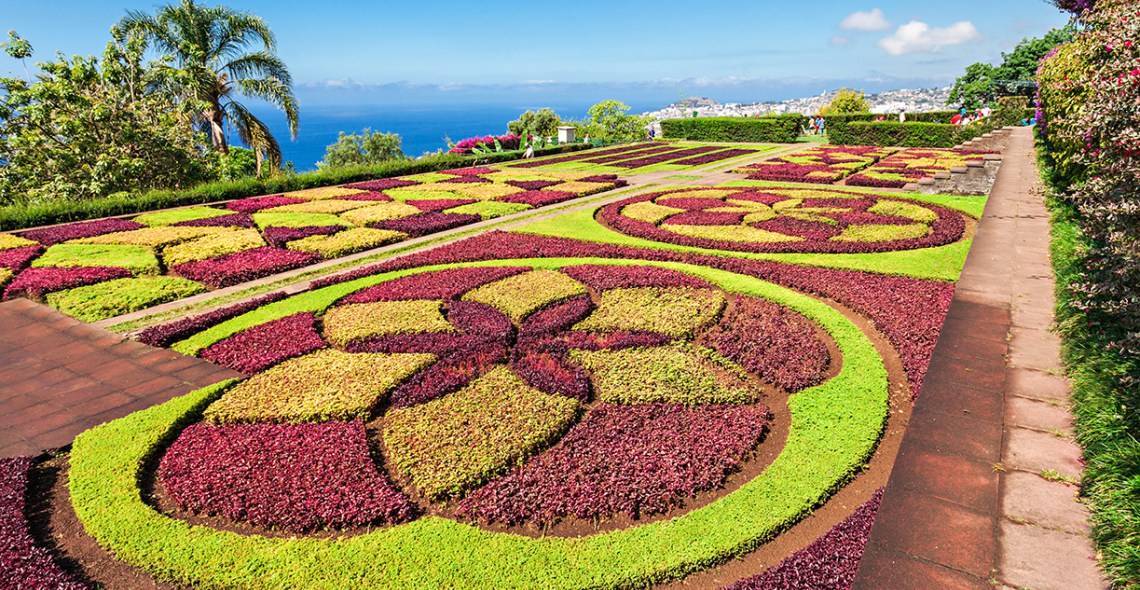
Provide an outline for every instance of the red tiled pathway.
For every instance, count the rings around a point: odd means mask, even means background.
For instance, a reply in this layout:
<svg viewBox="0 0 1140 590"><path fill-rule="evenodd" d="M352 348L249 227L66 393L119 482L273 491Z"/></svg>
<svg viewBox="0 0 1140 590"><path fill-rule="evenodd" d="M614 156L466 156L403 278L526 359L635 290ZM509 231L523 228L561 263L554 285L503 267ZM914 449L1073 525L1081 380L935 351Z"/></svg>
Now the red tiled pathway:
<svg viewBox="0 0 1140 590"><path fill-rule="evenodd" d="M78 433L103 422L120 417L237 374L202 360L131 341L64 316L45 306L21 299L0 303L0 457L38 454L42 450L68 445Z"/></svg>
<svg viewBox="0 0 1140 590"><path fill-rule="evenodd" d="M1053 319L1053 280L1048 251L1049 225L1038 184L1032 137L1028 129L1015 131L952 305L897 460L854 587L863 590L922 589L991 589L997 587L1038 590L1079 590L1105 588L1088 535L1087 515L1071 483L1041 477L1048 469L1075 480L1081 473L1079 448L1071 440L1071 418L1067 409L1068 383L1060 376L1059 341L1049 330Z"/></svg>

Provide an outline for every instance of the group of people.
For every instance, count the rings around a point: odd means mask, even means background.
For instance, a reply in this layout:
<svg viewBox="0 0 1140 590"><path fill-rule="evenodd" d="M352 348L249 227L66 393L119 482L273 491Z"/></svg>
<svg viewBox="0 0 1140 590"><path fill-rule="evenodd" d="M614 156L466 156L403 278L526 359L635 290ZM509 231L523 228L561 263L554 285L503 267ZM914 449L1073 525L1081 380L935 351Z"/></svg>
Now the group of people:
<svg viewBox="0 0 1140 590"><path fill-rule="evenodd" d="M992 115L992 110L989 106L985 106L973 112L963 106L955 116L951 118L951 124L963 126L971 124L989 117Z"/></svg>
<svg viewBox="0 0 1140 590"><path fill-rule="evenodd" d="M805 135L826 135L826 121L823 116L816 116L814 117L809 117L804 132Z"/></svg>

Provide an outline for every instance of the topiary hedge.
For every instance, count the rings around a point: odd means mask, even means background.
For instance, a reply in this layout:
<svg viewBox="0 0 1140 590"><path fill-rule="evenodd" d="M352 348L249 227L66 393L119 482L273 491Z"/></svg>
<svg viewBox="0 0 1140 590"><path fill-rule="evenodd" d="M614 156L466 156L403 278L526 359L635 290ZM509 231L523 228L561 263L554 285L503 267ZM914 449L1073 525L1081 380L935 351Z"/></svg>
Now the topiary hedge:
<svg viewBox="0 0 1140 590"><path fill-rule="evenodd" d="M428 172L518 159L522 152L512 151L487 154L477 156L445 154L412 160L391 161L369 166L358 166L293 174L286 174L264 178L247 178L234 181L205 183L191 188L178 190L154 190L143 193L116 193L102 198L82 201L57 201L29 203L0 207L0 231L12 230L117 215L121 215L192 204L216 202L266 194L272 194L323 186ZM586 144L571 144L536 150L536 155L547 155L582 150L593 146Z"/></svg>
<svg viewBox="0 0 1140 590"><path fill-rule="evenodd" d="M947 124L920 122L896 122L857 121L839 125L833 125L829 131L831 143L839 145L859 145L949 148L959 144L973 136L972 127L964 127Z"/></svg>
<svg viewBox="0 0 1140 590"><path fill-rule="evenodd" d="M671 139L680 139L696 141L728 142L779 143L794 143L800 134L802 117L795 115L784 116L751 118L747 117L715 117L665 120L661 122L664 137Z"/></svg>

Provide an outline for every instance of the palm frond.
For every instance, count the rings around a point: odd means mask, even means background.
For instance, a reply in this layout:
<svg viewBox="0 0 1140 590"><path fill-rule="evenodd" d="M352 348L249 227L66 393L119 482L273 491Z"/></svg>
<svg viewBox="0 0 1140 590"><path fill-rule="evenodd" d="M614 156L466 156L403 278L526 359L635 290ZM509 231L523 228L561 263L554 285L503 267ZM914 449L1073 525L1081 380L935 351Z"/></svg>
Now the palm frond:
<svg viewBox="0 0 1140 590"><path fill-rule="evenodd" d="M247 79L236 80L237 85L243 95L261 99L276 106L284 112L288 121L292 139L296 138L299 125L299 105L293 94L291 86L286 84L280 80L273 78Z"/></svg>
<svg viewBox="0 0 1140 590"><path fill-rule="evenodd" d="M226 113L240 139L256 153L258 160L259 173L261 158L266 159L274 170L280 168L282 158L281 147L266 124L259 119L243 105L234 101L228 101L225 106Z"/></svg>

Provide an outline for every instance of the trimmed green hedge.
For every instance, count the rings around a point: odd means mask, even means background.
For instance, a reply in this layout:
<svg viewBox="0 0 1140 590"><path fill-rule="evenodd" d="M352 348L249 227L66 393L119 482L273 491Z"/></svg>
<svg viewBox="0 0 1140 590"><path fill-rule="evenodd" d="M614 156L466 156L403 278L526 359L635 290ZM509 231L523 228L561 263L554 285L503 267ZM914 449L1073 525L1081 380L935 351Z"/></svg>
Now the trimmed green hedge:
<svg viewBox="0 0 1140 590"><path fill-rule="evenodd" d="M974 131L975 126L981 129L982 125L960 126L946 124L922 122L891 122L858 121L842 124L832 124L828 133L832 144L841 145L858 145L950 148L990 130L988 128L980 132Z"/></svg>
<svg viewBox="0 0 1140 590"><path fill-rule="evenodd" d="M664 137L671 139L680 139L696 141L724 142L773 143L794 143L800 134L802 117L795 115L754 118L740 117L722 117L663 120L661 124Z"/></svg>
<svg viewBox="0 0 1140 590"><path fill-rule="evenodd" d="M235 181L207 183L186 189L176 190L154 190L143 193L116 193L102 198L82 201L63 201L22 204L0 207L0 232L45 225L135 213L186 205L215 202L345 183L430 172L452 168L514 160L520 158L521 150L480 155L459 155L445 154L413 160L386 162L371 166L359 166L294 174L286 174L265 178L248 178ZM536 150L536 155L547 155L581 150L592 146L584 144L571 144Z"/></svg>

